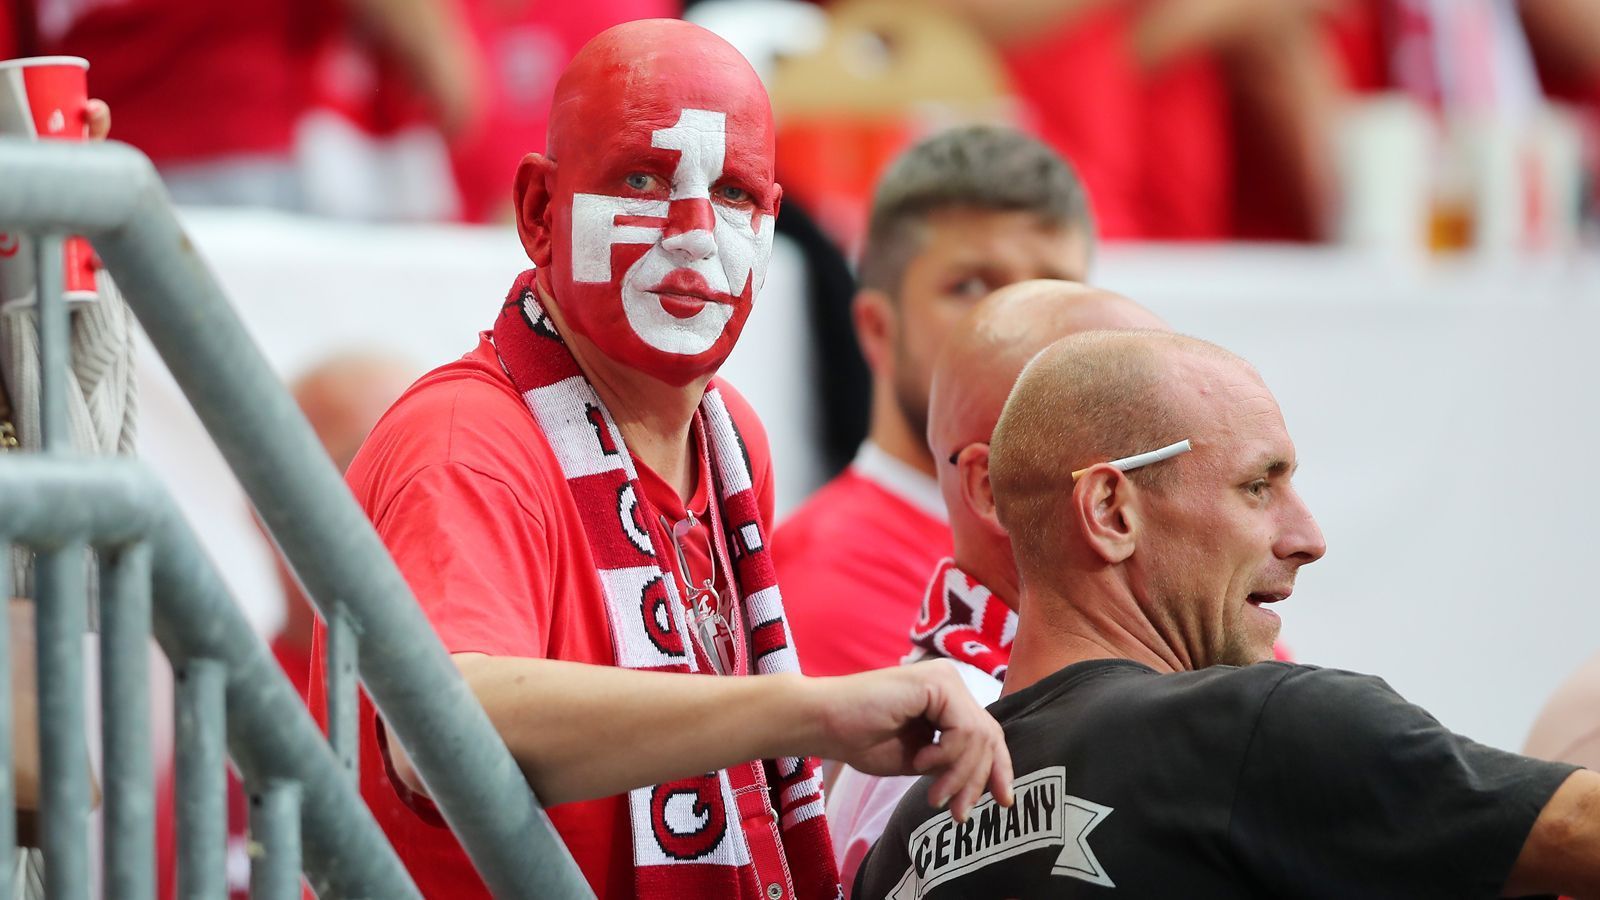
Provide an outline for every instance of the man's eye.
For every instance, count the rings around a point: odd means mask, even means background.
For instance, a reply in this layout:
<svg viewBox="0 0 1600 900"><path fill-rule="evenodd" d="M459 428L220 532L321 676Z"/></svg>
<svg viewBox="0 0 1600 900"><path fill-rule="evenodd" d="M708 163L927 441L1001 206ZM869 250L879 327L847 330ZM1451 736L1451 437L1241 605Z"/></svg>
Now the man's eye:
<svg viewBox="0 0 1600 900"><path fill-rule="evenodd" d="M751 194L746 190L730 185L725 185L718 188L718 197L723 201L734 204L740 204L748 202L752 200Z"/></svg>
<svg viewBox="0 0 1600 900"><path fill-rule="evenodd" d="M955 283L950 292L954 296L977 299L986 296L990 291L988 283L982 278L978 276L970 276Z"/></svg>
<svg viewBox="0 0 1600 900"><path fill-rule="evenodd" d="M631 188L638 191L645 191L650 189L654 184L654 178L647 174L635 172L628 175L624 182Z"/></svg>
<svg viewBox="0 0 1600 900"><path fill-rule="evenodd" d="M1270 486L1269 482L1265 480L1258 480L1250 483L1246 486L1246 490L1253 496L1258 497L1263 497L1268 493Z"/></svg>

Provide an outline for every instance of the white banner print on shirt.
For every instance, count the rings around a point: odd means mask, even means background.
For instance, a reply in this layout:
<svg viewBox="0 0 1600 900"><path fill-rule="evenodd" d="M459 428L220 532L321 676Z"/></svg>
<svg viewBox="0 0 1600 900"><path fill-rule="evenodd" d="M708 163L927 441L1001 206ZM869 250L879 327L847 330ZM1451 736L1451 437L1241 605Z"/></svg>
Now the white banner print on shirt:
<svg viewBox="0 0 1600 900"><path fill-rule="evenodd" d="M948 811L929 820L912 832L907 845L912 864L888 896L894 900L910 900L923 897L943 883L977 872L989 865L1039 848L1062 847L1050 870L1050 875L1070 877L1106 887L1116 887L1089 847L1088 836L1114 809L1065 793L1065 767L1057 766L1032 772L1014 782L1015 804L1009 808L1000 806L987 792L972 809L966 822L958 824Z"/></svg>

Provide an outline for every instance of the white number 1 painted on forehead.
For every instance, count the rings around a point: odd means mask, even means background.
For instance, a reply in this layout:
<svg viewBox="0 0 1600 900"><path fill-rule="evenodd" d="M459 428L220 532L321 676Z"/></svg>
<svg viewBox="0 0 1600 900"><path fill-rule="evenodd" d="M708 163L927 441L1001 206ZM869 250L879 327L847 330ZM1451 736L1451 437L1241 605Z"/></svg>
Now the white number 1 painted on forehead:
<svg viewBox="0 0 1600 900"><path fill-rule="evenodd" d="M684 108L677 123L669 128L655 130L652 134L652 147L679 151L680 155L672 181L671 199L709 199L711 186L723 173L726 143L726 118L724 113Z"/></svg>

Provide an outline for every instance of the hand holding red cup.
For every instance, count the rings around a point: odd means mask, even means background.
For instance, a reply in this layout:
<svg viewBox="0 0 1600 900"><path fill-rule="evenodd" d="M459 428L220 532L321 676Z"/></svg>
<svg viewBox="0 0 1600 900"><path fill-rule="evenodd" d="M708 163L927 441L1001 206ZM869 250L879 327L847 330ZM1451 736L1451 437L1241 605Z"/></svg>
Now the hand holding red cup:
<svg viewBox="0 0 1600 900"><path fill-rule="evenodd" d="M69 140L102 139L109 130L111 116L104 102L87 100L87 61L81 58L60 56L0 61L0 135L45 140ZM32 242L25 235L0 233L0 307L15 303L33 303L36 281L33 264ZM63 243L64 270L63 291L69 301L91 301L97 296L95 276L97 265L91 246L82 237L70 236Z"/></svg>

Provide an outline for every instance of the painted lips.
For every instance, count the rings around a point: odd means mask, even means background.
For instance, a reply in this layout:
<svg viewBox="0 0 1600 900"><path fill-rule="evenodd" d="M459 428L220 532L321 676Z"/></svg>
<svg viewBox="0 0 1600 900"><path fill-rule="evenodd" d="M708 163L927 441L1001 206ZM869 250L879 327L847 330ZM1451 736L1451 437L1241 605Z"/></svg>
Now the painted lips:
<svg viewBox="0 0 1600 900"><path fill-rule="evenodd" d="M693 317L709 303L733 304L733 299L727 295L713 291L701 275L689 269L676 269L663 278L655 287L648 289L649 293L654 294L664 310L676 318L685 319Z"/></svg>

